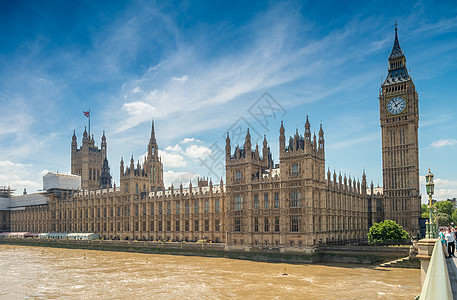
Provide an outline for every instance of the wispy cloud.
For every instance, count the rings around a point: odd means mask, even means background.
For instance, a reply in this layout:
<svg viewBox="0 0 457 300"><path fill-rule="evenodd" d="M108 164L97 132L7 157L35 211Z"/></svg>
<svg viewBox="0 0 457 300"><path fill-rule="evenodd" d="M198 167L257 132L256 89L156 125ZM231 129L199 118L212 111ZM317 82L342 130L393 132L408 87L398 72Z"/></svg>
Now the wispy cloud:
<svg viewBox="0 0 457 300"><path fill-rule="evenodd" d="M200 140L193 138L185 138L180 142L184 144L196 141L197 142L201 142Z"/></svg>
<svg viewBox="0 0 457 300"><path fill-rule="evenodd" d="M171 79L173 80L181 83L185 83L188 79L188 76L186 75L181 76L183 77L175 77L175 76Z"/></svg>
<svg viewBox="0 0 457 300"><path fill-rule="evenodd" d="M450 139L443 139L436 141L431 144L432 147L439 147L452 146L456 144L457 144L457 140L452 138Z"/></svg>

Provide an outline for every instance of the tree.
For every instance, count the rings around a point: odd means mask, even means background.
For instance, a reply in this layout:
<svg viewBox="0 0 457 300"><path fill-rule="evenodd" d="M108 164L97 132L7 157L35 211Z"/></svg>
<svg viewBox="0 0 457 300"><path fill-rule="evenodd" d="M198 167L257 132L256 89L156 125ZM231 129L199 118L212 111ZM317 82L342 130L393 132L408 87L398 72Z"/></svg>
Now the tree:
<svg viewBox="0 0 457 300"><path fill-rule="evenodd" d="M393 220L386 220L380 223L376 223L369 229L368 238L369 242L376 244L388 241L405 240L409 239L408 233L399 225Z"/></svg>
<svg viewBox="0 0 457 300"><path fill-rule="evenodd" d="M440 201L436 203L437 211L437 213L444 213L450 216L451 216L454 210L454 208L452 202L448 201Z"/></svg>
<svg viewBox="0 0 457 300"><path fill-rule="evenodd" d="M457 224L457 209L455 210L453 211L455 212L453 212L451 217L453 222L456 224Z"/></svg>
<svg viewBox="0 0 457 300"><path fill-rule="evenodd" d="M436 216L436 220L437 220L439 226L447 226L451 221L451 216L445 213L439 212L438 212Z"/></svg>
<svg viewBox="0 0 457 300"><path fill-rule="evenodd" d="M427 204L422 204L421 207L422 213L421 217L424 218L429 218L429 212Z"/></svg>

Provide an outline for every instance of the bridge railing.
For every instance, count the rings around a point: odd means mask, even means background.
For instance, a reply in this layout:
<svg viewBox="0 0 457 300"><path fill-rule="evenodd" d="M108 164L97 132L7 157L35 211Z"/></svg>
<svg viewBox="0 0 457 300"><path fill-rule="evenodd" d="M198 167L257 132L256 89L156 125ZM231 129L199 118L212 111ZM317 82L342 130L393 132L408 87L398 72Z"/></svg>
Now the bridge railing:
<svg viewBox="0 0 457 300"><path fill-rule="evenodd" d="M447 268L445 255L443 249L441 242L439 240L434 244L433 252L430 259L430 263L428 267L426 276L421 290L421 294L415 299L426 300L432 300L436 299L449 300L453 299L449 276Z"/></svg>

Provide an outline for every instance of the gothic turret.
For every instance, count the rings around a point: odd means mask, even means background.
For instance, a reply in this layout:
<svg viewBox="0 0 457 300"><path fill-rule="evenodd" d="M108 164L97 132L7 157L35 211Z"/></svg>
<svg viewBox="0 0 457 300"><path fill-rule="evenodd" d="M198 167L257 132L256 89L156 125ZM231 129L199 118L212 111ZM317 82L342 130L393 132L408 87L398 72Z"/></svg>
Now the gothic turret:
<svg viewBox="0 0 457 300"><path fill-rule="evenodd" d="M230 161L231 157L231 143L229 135L229 132L227 132L226 143L225 149L226 151L226 161Z"/></svg>
<svg viewBox="0 0 457 300"><path fill-rule="evenodd" d="M280 153L283 153L285 150L285 130L283 125L283 121L281 121L280 131L279 129L280 134L279 141Z"/></svg>
<svg viewBox="0 0 457 300"><path fill-rule="evenodd" d="M308 116L306 116L305 129L305 140L310 142L311 141L311 137L310 124L308 118Z"/></svg>
<svg viewBox="0 0 457 300"><path fill-rule="evenodd" d="M77 148L77 138L75 133L75 129L74 132L74 133L72 137L72 150L76 150Z"/></svg>
<svg viewBox="0 0 457 300"><path fill-rule="evenodd" d="M112 178L110 174L110 169L109 167L107 158L105 156L103 163L101 171L100 180L100 188L103 189L112 188L111 181Z"/></svg>
<svg viewBox="0 0 457 300"><path fill-rule="evenodd" d="M320 124L319 137L319 141L318 139L319 145L319 150L322 151L324 150L324 133L322 128L322 124Z"/></svg>
<svg viewBox="0 0 457 300"><path fill-rule="evenodd" d="M267 163L268 161L268 144L266 139L266 135L264 135L263 146L263 159L264 163Z"/></svg>
<svg viewBox="0 0 457 300"><path fill-rule="evenodd" d="M88 144L89 140L88 139L88 134L86 128L87 127L85 127L83 135L82 144L84 145Z"/></svg>
<svg viewBox="0 0 457 300"><path fill-rule="evenodd" d="M157 161L158 159L158 150L157 143L155 135L154 120L152 120L151 136L150 139L148 147L148 158L154 161Z"/></svg>
<svg viewBox="0 0 457 300"><path fill-rule="evenodd" d="M251 136L249 132L249 128L248 127L244 146L245 152L245 154L247 159L250 159L251 157L250 152L251 154Z"/></svg>
<svg viewBox="0 0 457 300"><path fill-rule="evenodd" d="M105 159L106 157L107 150L107 146L105 132L104 130L103 133L101 140L101 148L102 158Z"/></svg>

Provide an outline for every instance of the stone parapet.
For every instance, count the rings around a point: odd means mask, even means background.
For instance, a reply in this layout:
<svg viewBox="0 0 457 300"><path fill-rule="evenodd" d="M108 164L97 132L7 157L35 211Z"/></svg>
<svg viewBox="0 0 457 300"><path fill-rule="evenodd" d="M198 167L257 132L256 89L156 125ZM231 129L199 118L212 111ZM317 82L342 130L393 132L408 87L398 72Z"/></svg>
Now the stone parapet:
<svg viewBox="0 0 457 300"><path fill-rule="evenodd" d="M417 246L418 244L418 253L417 258L419 258L421 262L421 286L423 285L427 272L430 262L434 247L437 240L435 239L423 239L418 241Z"/></svg>

